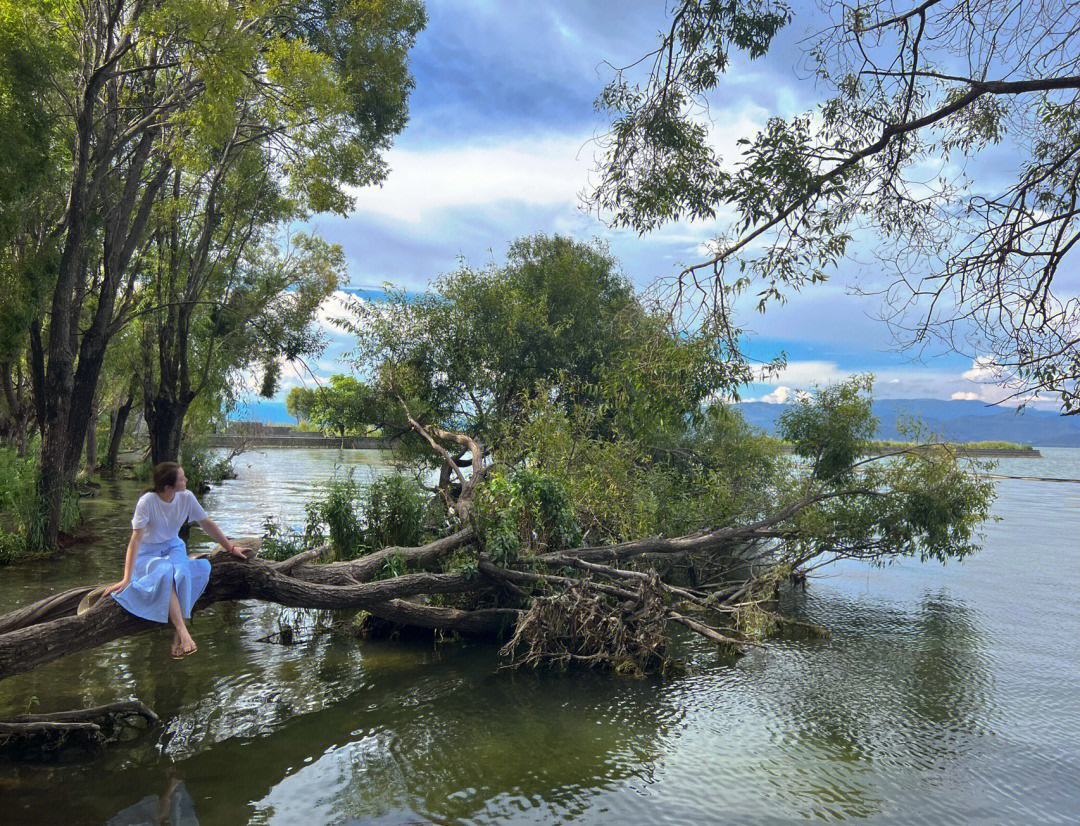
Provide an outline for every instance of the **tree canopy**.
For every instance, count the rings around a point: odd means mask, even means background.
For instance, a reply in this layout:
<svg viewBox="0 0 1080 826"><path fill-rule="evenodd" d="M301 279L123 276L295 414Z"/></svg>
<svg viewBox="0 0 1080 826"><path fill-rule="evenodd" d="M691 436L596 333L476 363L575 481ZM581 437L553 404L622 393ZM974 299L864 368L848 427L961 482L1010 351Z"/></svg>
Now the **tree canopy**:
<svg viewBox="0 0 1080 826"><path fill-rule="evenodd" d="M744 365L732 360L715 339L703 333L672 337L665 314L642 303L605 247L560 236L539 235L512 242L504 264L492 264L478 271L466 265L435 280L430 291L418 296L393 291L386 302L354 304L355 320L343 324L358 336L355 364L392 403L385 410L403 431L412 430L403 411L438 420L494 442L502 429L522 415L539 394L548 394L566 410L584 395L621 402L607 406L601 420L610 430L634 417L658 421L688 412L711 392L735 393L747 377Z"/></svg>
<svg viewBox="0 0 1080 826"><path fill-rule="evenodd" d="M682 535L711 525L752 522L809 495L862 503L856 510L871 534L883 527L873 520L899 519L906 488L888 476L852 475L876 430L867 395L873 382L867 376L822 392L786 413L782 429L801 455L815 460L811 474L781 458L768 439L753 434L731 404L732 394L747 379L745 362L736 354L717 352L712 335L692 336L673 327L665 311L648 308L618 277L614 261L595 247L558 238L535 237L512 246L506 264L477 273L465 267L441 279L431 296L411 297L400 293L386 306L356 305L357 368L372 377L388 425L412 432L415 462L443 467L439 490L450 499L462 485L485 491L484 473L507 484L519 468L557 478L588 544L605 544L647 535ZM958 529L956 551L961 556L987 500L985 486L965 478L948 456L926 467L949 467L948 484L956 484L971 513L939 516ZM580 305L592 307L604 296L617 296L580 329L569 322ZM915 460L904 471L939 489L942 483ZM915 553L919 541L910 536L911 545L883 553ZM521 252L551 252L534 260Z"/></svg>

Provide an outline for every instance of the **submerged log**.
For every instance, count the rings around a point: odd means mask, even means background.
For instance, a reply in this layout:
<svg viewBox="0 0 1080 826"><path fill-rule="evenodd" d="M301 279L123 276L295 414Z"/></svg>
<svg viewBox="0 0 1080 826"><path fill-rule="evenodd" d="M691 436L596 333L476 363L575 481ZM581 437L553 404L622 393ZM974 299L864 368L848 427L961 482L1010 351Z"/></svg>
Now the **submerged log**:
<svg viewBox="0 0 1080 826"><path fill-rule="evenodd" d="M128 727L144 727L159 724L159 718L149 707L137 700L129 700L83 709L45 714L27 714L18 716L9 721L0 721L0 757L15 761L53 761L72 751L90 755L107 743L116 738L121 730Z"/></svg>

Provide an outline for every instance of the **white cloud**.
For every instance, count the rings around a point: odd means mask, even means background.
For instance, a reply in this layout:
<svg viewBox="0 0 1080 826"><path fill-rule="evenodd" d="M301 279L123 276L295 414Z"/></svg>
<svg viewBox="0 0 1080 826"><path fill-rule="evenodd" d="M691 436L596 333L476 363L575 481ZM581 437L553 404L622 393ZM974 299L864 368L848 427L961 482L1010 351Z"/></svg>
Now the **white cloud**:
<svg viewBox="0 0 1080 826"><path fill-rule="evenodd" d="M576 208L577 193L585 186L593 155L584 149L588 135L554 135L544 138L517 138L501 141L425 149L394 149L389 156L391 173L382 187L357 190L355 212L375 215L391 220L419 224L434 213L508 201L537 206L566 204Z"/></svg>
<svg viewBox="0 0 1080 826"><path fill-rule="evenodd" d="M354 214L364 214L416 225L431 219L433 213L455 213L471 207L511 203L535 207L562 207L577 213L580 194L590 187L590 175L597 167L598 146L589 132L555 133L539 137L515 136L444 146L393 149L387 156L391 172L382 187L353 190L356 201ZM709 134L710 142L723 158L734 158L741 151L737 140L755 135L765 121L766 111L748 103L740 109L715 111ZM699 244L708 231L698 235L686 232L687 224L683 224L680 236ZM643 236L645 240L657 240L657 234ZM661 231L659 240L671 240Z"/></svg>
<svg viewBox="0 0 1080 826"><path fill-rule="evenodd" d="M801 361L790 361L779 373L763 376L768 382L803 388L826 384L837 381L849 375L854 371L841 370L835 362L822 360L803 360Z"/></svg>
<svg viewBox="0 0 1080 826"><path fill-rule="evenodd" d="M779 386L772 392L761 397L758 401L770 404L785 404L795 398L806 398L810 395L804 391L796 390L786 386Z"/></svg>
<svg viewBox="0 0 1080 826"><path fill-rule="evenodd" d="M976 401L980 399L979 394L974 392L953 392L950 398L953 400L963 400Z"/></svg>
<svg viewBox="0 0 1080 826"><path fill-rule="evenodd" d="M996 365L992 357L980 356L973 360L972 368L963 373L962 377L970 381L986 381L991 382L1001 380L1003 376L1000 367Z"/></svg>
<svg viewBox="0 0 1080 826"><path fill-rule="evenodd" d="M348 308L353 301L363 302L363 298L357 298L342 290L336 290L325 298L316 313L316 319L319 324L331 332L342 333L341 329L332 322L336 320L353 318Z"/></svg>

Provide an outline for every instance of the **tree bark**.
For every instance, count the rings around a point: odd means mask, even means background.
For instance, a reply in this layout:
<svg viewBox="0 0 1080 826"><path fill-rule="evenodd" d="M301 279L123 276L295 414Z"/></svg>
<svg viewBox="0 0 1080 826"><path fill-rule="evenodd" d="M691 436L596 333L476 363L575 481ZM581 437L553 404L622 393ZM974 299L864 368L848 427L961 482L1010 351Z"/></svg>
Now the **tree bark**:
<svg viewBox="0 0 1080 826"><path fill-rule="evenodd" d="M166 461L178 461L184 418L189 404L172 398L167 393L160 393L153 398L148 400L144 409L144 417L147 423L151 460L153 465Z"/></svg>
<svg viewBox="0 0 1080 826"><path fill-rule="evenodd" d="M92 475L97 469L97 456L98 452L97 437L97 425L98 415L97 411L93 411L87 429L85 440L85 456L84 473L88 476Z"/></svg>
<svg viewBox="0 0 1080 826"><path fill-rule="evenodd" d="M417 627L480 634L495 634L511 629L523 613L519 608L464 610L427 605L406 599L420 595L464 594L500 588L508 580L548 587L571 587L583 581L566 577L497 567L478 553L479 573L409 573L373 582L389 556L401 556L409 566L431 567L446 555L474 541L475 532L470 526L456 533L416 548L388 548L360 559L328 564L314 564L318 549L274 564L260 559L241 560L222 551L209 556L212 566L209 584L195 606L200 609L220 601L257 599L287 606L320 609L364 609L378 618ZM84 586L59 593L0 617L0 681L69 654L96 647L118 638L162 627L131 615L110 598L101 599L80 616L78 605L104 586ZM621 545L608 560L716 549L718 536L729 538L741 529L727 528L701 532L672 540L655 539ZM586 585L621 600L634 601L641 574L592 564L589 574L611 575L612 581ZM671 611L669 617L712 639L736 645L742 642ZM598 548L582 548L550 555L553 564L566 565L573 559L596 559ZM704 606L703 597L681 588L676 595Z"/></svg>
<svg viewBox="0 0 1080 826"><path fill-rule="evenodd" d="M465 619L469 612L399 603L402 598L420 594L465 593L485 586L481 579L460 574L415 573L373 582L355 582L349 585L326 585L302 580L281 563L270 563L256 559L242 560L222 552L210 556L212 567L209 583L196 605L201 609L223 600L258 599L292 607L328 609L363 609L386 619L410 618L418 625L484 630L506 621L503 613L483 614L480 619ZM105 644L117 638L164 627L128 613L110 598L102 599L80 616L73 598L80 588L58 595L61 609L42 611L40 602L0 618L0 627L7 629L0 637L0 680L50 662L59 657Z"/></svg>
<svg viewBox="0 0 1080 826"><path fill-rule="evenodd" d="M134 394L130 391L114 413L106 459L105 466L110 472L115 471L118 461L118 455L129 415L134 401Z"/></svg>
<svg viewBox="0 0 1080 826"><path fill-rule="evenodd" d="M32 413L32 405L26 397L26 382L20 362L0 364L0 384L2 384L3 396L7 409L7 419L8 427L5 440L15 447L17 454L21 459L25 454L28 424Z"/></svg>

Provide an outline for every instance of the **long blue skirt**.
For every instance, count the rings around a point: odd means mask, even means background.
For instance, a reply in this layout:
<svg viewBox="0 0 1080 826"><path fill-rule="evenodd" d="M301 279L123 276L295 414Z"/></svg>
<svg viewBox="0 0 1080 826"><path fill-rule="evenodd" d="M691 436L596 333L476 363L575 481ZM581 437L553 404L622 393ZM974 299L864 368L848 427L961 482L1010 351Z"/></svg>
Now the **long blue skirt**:
<svg viewBox="0 0 1080 826"><path fill-rule="evenodd" d="M192 607L207 586L211 564L205 559L189 559L185 544L178 536L161 543L142 543L136 558L132 581L126 588L111 595L127 611L142 618L162 623L167 622L171 586L175 586L183 616L190 619Z"/></svg>

